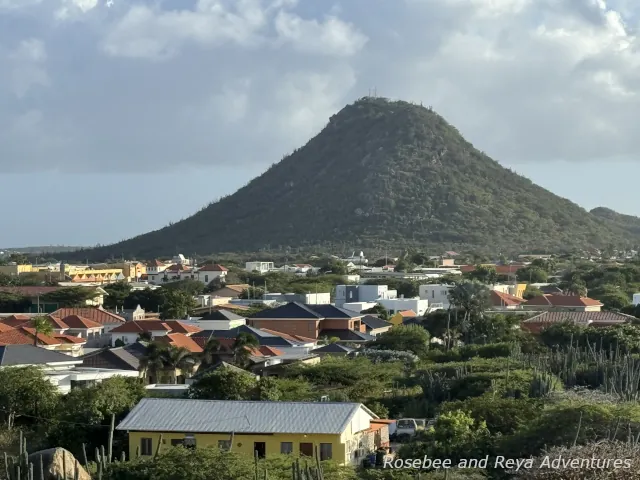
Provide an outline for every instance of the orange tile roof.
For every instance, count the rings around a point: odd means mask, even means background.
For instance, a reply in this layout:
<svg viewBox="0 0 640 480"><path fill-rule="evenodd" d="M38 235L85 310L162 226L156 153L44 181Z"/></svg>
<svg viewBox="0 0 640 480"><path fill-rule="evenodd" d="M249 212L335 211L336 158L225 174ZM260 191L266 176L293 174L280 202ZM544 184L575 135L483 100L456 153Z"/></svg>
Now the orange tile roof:
<svg viewBox="0 0 640 480"><path fill-rule="evenodd" d="M0 333L1 333L13 330L15 328L1 323L0 324Z"/></svg>
<svg viewBox="0 0 640 480"><path fill-rule="evenodd" d="M417 315L417 313L412 310L406 310L404 311L397 312L403 317L416 317Z"/></svg>
<svg viewBox="0 0 640 480"><path fill-rule="evenodd" d="M205 265L198 269L200 271L215 271L224 272L229 270L225 267L221 265L217 264L208 264L210 265Z"/></svg>
<svg viewBox="0 0 640 480"><path fill-rule="evenodd" d="M260 346L258 350L265 356L277 356L284 355L282 351L276 348L267 346Z"/></svg>
<svg viewBox="0 0 640 480"><path fill-rule="evenodd" d="M507 293L492 290L490 293L490 299L493 306L516 306L521 304L525 302L526 300Z"/></svg>
<svg viewBox="0 0 640 480"><path fill-rule="evenodd" d="M16 314L0 319L0 324L2 324L13 328L24 325L29 323L32 317L30 316Z"/></svg>
<svg viewBox="0 0 640 480"><path fill-rule="evenodd" d="M35 333L34 329L23 327L19 327L0 334L0 345L14 345L33 344ZM39 344L51 346L56 345L60 345L60 341L49 336L38 333Z"/></svg>
<svg viewBox="0 0 640 480"><path fill-rule="evenodd" d="M169 327L172 333L176 333L187 334L185 335L196 333L203 330L193 325L190 325L177 320L170 320L162 322Z"/></svg>
<svg viewBox="0 0 640 480"><path fill-rule="evenodd" d="M173 345L180 348L185 348L192 353L199 353L203 352L203 348L195 341L190 337L181 333L171 333L157 338L156 341L159 343Z"/></svg>
<svg viewBox="0 0 640 480"><path fill-rule="evenodd" d="M125 318L107 311L99 307L79 307L77 308L62 308L50 314L59 318L64 318L70 315L77 315L84 318L92 320L102 325L115 324L121 323L122 324L126 322Z"/></svg>
<svg viewBox="0 0 640 480"><path fill-rule="evenodd" d="M168 332L172 329L160 320L136 320L134 321L127 322L111 330L114 333L139 333L157 331L164 331Z"/></svg>
<svg viewBox="0 0 640 480"><path fill-rule="evenodd" d="M62 343L75 344L82 344L86 343L86 339L78 337L71 335L59 334L55 334L51 337L58 340Z"/></svg>
<svg viewBox="0 0 640 480"><path fill-rule="evenodd" d="M603 306L603 304L597 300L586 297L582 297L575 295L565 295L547 294L540 296L534 297L526 302L526 305L535 306L571 307Z"/></svg>
<svg viewBox="0 0 640 480"><path fill-rule="evenodd" d="M62 320L51 315L48 315L44 317L47 319L54 329L65 329L69 328L68 324Z"/></svg>
<svg viewBox="0 0 640 480"><path fill-rule="evenodd" d="M99 328L103 326L99 323L84 317L77 315L70 315L63 318L62 320L69 328L76 329L80 329Z"/></svg>

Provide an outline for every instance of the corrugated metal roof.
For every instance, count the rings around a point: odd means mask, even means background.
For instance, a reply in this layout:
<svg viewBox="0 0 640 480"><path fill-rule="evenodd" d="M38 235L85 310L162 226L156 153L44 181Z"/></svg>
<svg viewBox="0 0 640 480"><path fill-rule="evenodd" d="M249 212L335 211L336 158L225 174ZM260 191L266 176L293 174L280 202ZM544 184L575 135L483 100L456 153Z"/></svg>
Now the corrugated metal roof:
<svg viewBox="0 0 640 480"><path fill-rule="evenodd" d="M357 411L362 408L373 418L378 418L365 407L358 403L316 402L227 401L154 398L144 398L140 402L118 426L116 430L170 432L219 433L297 433L320 434L338 434L342 433Z"/></svg>

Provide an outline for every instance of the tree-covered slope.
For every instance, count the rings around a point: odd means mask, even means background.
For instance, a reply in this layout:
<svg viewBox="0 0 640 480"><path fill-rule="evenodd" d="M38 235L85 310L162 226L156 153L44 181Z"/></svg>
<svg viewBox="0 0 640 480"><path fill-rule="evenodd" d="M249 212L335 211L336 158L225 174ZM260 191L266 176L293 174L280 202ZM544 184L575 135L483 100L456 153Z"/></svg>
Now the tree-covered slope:
<svg viewBox="0 0 640 480"><path fill-rule="evenodd" d="M404 246L409 244L436 245L460 248L467 246L515 251L554 250L618 243L626 239L623 231L567 200L559 197L505 168L475 148L441 117L429 109L405 102L365 97L337 113L316 137L239 190L184 220L161 229L114 245L83 251L81 257L104 258L114 254L144 258L172 254L176 251L204 253L228 251L254 251L282 246L341 245L366 248L381 247L385 244Z"/></svg>
<svg viewBox="0 0 640 480"><path fill-rule="evenodd" d="M598 207L591 210L590 213L595 216L606 221L610 225L614 228L624 231L633 236L640 236L640 218L632 215L621 214L605 207Z"/></svg>

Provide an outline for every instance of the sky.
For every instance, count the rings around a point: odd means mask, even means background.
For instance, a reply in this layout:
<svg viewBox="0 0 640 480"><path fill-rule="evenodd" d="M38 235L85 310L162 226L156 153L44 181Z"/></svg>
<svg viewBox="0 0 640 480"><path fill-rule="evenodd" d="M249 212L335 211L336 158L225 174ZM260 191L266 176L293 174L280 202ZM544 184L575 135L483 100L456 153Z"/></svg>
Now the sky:
<svg viewBox="0 0 640 480"><path fill-rule="evenodd" d="M623 0L188 0L0 0L0 248L33 245L91 245L115 242L185 218L213 200L236 190L319 132L334 112L368 93L431 105L478 148L517 172L588 209L602 205L627 214L640 215L640 203L632 201L640 172L640 135L637 130L640 101L639 3Z"/></svg>

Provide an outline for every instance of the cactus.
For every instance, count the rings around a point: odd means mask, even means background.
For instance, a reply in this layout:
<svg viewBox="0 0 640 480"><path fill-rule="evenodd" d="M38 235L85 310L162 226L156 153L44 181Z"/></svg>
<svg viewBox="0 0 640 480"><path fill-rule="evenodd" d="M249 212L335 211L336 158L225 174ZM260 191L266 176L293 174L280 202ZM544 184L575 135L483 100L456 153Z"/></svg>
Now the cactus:
<svg viewBox="0 0 640 480"><path fill-rule="evenodd" d="M540 372L537 370L535 370L533 376L530 386L529 393L529 397L536 398L541 398L546 397L553 391L555 379L551 373L547 372Z"/></svg>

